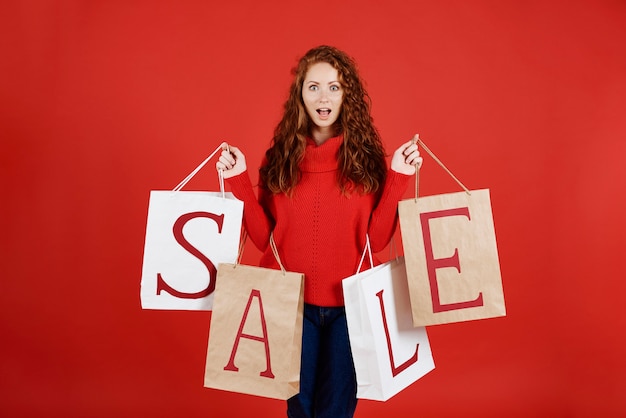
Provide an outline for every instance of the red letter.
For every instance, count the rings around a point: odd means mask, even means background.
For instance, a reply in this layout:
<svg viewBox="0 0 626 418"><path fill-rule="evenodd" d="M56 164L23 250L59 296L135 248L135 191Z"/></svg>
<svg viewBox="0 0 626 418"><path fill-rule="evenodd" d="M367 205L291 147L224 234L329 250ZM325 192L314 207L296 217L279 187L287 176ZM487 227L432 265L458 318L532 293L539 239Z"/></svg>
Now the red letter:
<svg viewBox="0 0 626 418"><path fill-rule="evenodd" d="M174 224L173 229L173 233L176 240L183 248L203 262L209 271L209 283L206 289L195 293L187 293L178 291L167 284L162 277L160 273L157 273L157 289L156 294L159 295L163 290L178 298L195 299L206 297L214 291L215 287L215 279L217 270L213 263L203 254L186 240L183 234L183 228L186 223L192 219L204 217L215 221L218 227L218 233L221 233L224 219L224 215L216 215L212 213L204 212L194 212L181 215Z"/></svg>
<svg viewBox="0 0 626 418"><path fill-rule="evenodd" d="M239 369L235 366L234 361L239 342L241 338L247 338L264 343L265 347L267 369L259 374L263 377L274 378L271 368L269 342L267 336L267 330L266 325L260 292L259 290L253 289L251 292L235 341L228 364L224 368L224 370L233 371L238 371ZM253 297L258 297L263 336L260 337L242 333L249 312Z"/></svg>
<svg viewBox="0 0 626 418"><path fill-rule="evenodd" d="M388 350L390 361L391 369L393 377L395 377L413 364L417 362L418 358L418 350L419 344L416 345L416 350L414 355L409 359L396 368L395 363L393 356L392 345L387 323L385 311L383 298L382 296L384 289L379 291L376 295L379 299L381 309L382 317L386 338Z"/></svg>
<svg viewBox="0 0 626 418"><path fill-rule="evenodd" d="M440 300L436 274L436 269L447 267L455 267L460 274L460 265L458 255L458 250L456 247L453 256L446 258L434 259L430 230L429 220L434 218L454 216L465 216L470 220L469 209L466 207L420 214L425 248L427 268L431 290L431 294L433 305L433 312L435 313L480 306L483 306L483 297L481 291L478 297L472 301L461 302L446 304L441 304Z"/></svg>

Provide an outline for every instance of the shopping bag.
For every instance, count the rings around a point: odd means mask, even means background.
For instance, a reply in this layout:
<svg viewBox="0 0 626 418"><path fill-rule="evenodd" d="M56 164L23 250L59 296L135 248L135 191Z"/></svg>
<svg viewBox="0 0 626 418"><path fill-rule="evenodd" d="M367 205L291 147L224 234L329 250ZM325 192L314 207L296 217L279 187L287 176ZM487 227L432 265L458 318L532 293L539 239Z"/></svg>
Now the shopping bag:
<svg viewBox="0 0 626 418"><path fill-rule="evenodd" d="M186 182L216 153L214 153L172 191L151 191L149 200L142 271L140 296L142 309L191 310L212 310L218 264L236 261L240 239L244 203L238 200L230 193L224 193L221 181L222 192L181 191Z"/></svg>
<svg viewBox="0 0 626 418"><path fill-rule="evenodd" d="M217 283L209 333L204 382L204 387L284 400L299 393L304 296L304 274L285 271L280 262L281 270L225 263L219 265Z"/></svg>
<svg viewBox="0 0 626 418"><path fill-rule="evenodd" d="M350 341L357 379L357 398L386 401L434 369L434 361L425 327L413 327L405 266L403 256L396 259L342 280L347 321Z"/></svg>
<svg viewBox="0 0 626 418"><path fill-rule="evenodd" d="M506 313L489 189L471 190L464 187L465 191L410 199L399 202L398 211L407 272L414 326L424 326L498 317Z"/></svg>

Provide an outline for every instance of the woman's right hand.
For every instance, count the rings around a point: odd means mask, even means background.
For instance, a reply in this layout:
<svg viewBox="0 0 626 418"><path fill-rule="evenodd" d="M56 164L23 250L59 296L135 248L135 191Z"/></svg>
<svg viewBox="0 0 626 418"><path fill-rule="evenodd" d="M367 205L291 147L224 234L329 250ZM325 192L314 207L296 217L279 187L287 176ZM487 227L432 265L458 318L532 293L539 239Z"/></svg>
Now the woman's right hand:
<svg viewBox="0 0 626 418"><path fill-rule="evenodd" d="M244 154L236 147L230 146L225 142L222 145L222 152L216 165L216 169L222 171L224 178L228 178L236 176L246 171L247 168Z"/></svg>

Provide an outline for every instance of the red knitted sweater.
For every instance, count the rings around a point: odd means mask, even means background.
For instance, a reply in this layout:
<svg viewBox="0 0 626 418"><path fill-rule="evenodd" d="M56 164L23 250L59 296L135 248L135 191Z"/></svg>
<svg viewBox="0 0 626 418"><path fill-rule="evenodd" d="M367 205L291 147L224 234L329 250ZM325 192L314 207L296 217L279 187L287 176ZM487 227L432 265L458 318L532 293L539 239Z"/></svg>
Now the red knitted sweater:
<svg viewBox="0 0 626 418"><path fill-rule="evenodd" d="M356 192L346 196L341 193L336 180L338 167L336 156L343 137L337 136L318 146L309 138L301 168L302 175L292 197L281 194L272 194L260 186L257 200L247 171L226 180L234 195L244 202L244 225L250 238L263 253L260 262L261 267L279 268L269 244L269 235L272 230L281 261L287 271L299 272L305 274L305 303L321 306L343 306L341 279L355 274L368 234L373 252L380 251L387 245L395 231L397 222L397 204L406 189L410 176L405 175L389 170L382 190L375 194L360 194Z"/></svg>

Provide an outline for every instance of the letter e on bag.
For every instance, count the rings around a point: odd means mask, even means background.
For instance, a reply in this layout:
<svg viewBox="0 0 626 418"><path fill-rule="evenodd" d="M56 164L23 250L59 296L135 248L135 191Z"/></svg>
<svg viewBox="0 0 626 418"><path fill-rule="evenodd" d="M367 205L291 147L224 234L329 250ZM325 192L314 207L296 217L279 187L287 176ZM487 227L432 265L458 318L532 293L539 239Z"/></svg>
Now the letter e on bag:
<svg viewBox="0 0 626 418"><path fill-rule="evenodd" d="M457 322L502 316L506 314L489 190L477 190L423 197L401 201L398 208L407 271L414 326L423 326Z"/></svg>

